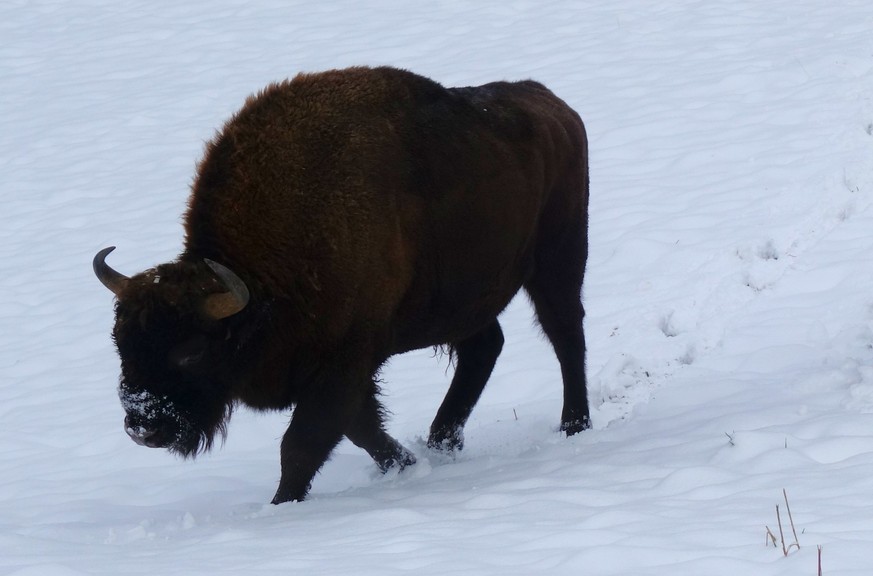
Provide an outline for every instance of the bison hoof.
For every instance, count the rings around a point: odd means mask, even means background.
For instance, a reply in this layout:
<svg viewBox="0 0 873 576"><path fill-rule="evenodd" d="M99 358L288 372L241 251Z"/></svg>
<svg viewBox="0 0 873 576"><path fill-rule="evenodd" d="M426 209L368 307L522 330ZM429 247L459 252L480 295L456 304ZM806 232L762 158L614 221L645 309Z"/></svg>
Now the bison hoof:
<svg viewBox="0 0 873 576"><path fill-rule="evenodd" d="M406 449L402 449L402 451L396 455L386 459L378 461L377 464L382 473L386 473L395 468L402 470L416 463L416 459L414 455Z"/></svg>
<svg viewBox="0 0 873 576"><path fill-rule="evenodd" d="M585 417L562 422L560 429L569 437L588 429L592 427L589 416L583 416Z"/></svg>
<svg viewBox="0 0 873 576"><path fill-rule="evenodd" d="M462 450L464 446L464 438L463 433L460 429L448 430L444 430L439 433L431 432L427 444L428 448L439 452L450 453Z"/></svg>
<svg viewBox="0 0 873 576"><path fill-rule="evenodd" d="M275 495L271 501L271 504L276 505L288 502L298 502L304 500L309 490L310 485L307 485L304 490L290 490L280 486Z"/></svg>
<svg viewBox="0 0 873 576"><path fill-rule="evenodd" d="M417 461L415 457L410 451L404 450L400 456L399 456L394 465L398 467L402 470L409 466L414 465Z"/></svg>

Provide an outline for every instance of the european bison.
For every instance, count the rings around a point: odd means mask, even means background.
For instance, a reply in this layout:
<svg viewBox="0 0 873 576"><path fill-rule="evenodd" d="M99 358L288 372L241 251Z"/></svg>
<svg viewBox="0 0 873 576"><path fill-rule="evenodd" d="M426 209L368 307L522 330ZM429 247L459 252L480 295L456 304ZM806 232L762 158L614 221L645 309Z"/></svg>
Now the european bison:
<svg viewBox="0 0 873 576"><path fill-rule="evenodd" d="M497 316L523 286L561 365L564 396L561 429L571 436L589 427L581 291L587 255L588 162L586 132L578 115L544 86L532 81L449 89L402 69L358 67L299 76L270 86L249 100L207 146L194 183L185 220L185 247L178 259L128 278L104 263L111 247L98 252L93 263L96 275L116 296L114 338L121 359L120 400L126 412L125 430L136 443L192 456L211 447L238 401L259 410L295 410L281 444L281 478L273 503L304 499L314 476L344 435L369 453L382 470L414 464L414 456L385 432L375 376L388 357L417 348L447 345L456 357L456 373L429 431L428 446L437 449L461 449L463 428L489 377L504 342Z"/></svg>

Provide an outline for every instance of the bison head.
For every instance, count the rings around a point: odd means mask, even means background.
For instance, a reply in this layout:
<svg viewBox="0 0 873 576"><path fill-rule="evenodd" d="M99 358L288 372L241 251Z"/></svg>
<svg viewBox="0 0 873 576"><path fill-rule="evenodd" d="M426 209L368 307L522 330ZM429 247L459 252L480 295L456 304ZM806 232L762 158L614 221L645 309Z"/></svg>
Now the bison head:
<svg viewBox="0 0 873 576"><path fill-rule="evenodd" d="M230 317L245 309L249 296L247 287L230 269L209 260L176 262L164 264L131 277L118 273L105 263L105 258L115 248L107 248L97 254L93 262L95 275L117 296L113 337L121 360L120 399L126 412L125 430L136 443L151 447L164 447L183 456L192 456L210 447L216 434L224 435L226 422L232 406L228 384L227 359L233 355L233 341Z"/></svg>

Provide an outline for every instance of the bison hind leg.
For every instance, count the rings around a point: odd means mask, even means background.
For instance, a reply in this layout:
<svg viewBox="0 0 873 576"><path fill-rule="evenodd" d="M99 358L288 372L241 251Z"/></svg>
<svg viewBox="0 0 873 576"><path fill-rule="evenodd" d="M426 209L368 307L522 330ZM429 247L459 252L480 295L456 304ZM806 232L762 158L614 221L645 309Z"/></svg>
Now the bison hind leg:
<svg viewBox="0 0 873 576"><path fill-rule="evenodd" d="M415 456L384 430L384 411L376 396L376 387L374 383L372 391L367 397L353 422L346 431L346 437L356 445L366 451L373 459L381 471L384 473L396 467L402 470L416 462Z"/></svg>
<svg viewBox="0 0 873 576"><path fill-rule="evenodd" d="M453 345L457 361L457 367L448 391L431 426L428 442L429 448L441 451L454 451L463 449L463 428L482 392L492 372L503 346L504 337L500 326L496 318L482 330Z"/></svg>
<svg viewBox="0 0 873 576"><path fill-rule="evenodd" d="M590 421L585 368L586 348L583 323L585 313L581 299L581 293L587 256L587 245L584 232L581 226L561 238L544 238L538 250L535 273L524 286L534 306L540 326L552 345L560 365L563 384L564 400L560 429L569 437L591 427Z"/></svg>

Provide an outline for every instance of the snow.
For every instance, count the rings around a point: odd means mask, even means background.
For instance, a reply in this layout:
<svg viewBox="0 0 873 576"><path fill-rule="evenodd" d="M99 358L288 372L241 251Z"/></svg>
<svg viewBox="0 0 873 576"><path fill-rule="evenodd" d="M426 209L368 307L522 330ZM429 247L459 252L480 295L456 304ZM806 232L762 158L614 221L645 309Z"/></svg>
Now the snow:
<svg viewBox="0 0 873 576"><path fill-rule="evenodd" d="M433 3L236 1L123 3L102 1L11 0L0 5L0 188L2 192L0 338L0 575L201 574L501 574L817 574L817 545L826 574L867 574L873 562L873 59L873 8L867 0L675 1ZM466 449L454 459L431 453L422 441L452 373L446 359L425 351L394 358L383 374L390 432L416 453L418 465L382 477L366 454L345 442L319 474L307 502L270 507L278 475L278 444L289 415L236 412L224 447L191 463L129 441L116 391L118 361L111 344L112 297L93 276L89 262L98 249L118 244L112 265L128 274L176 257L182 242L180 219L202 145L242 102L265 84L298 73L357 64L393 64L455 86L531 77L544 82L582 114L589 130L592 169L591 248L586 288L589 387L595 428L569 440L557 433L561 400L557 362L533 325L529 304L519 297L501 317L507 342L494 374L466 429ZM801 548L788 554L765 544L766 525L777 533L775 504L785 513L782 489L787 490Z"/></svg>

